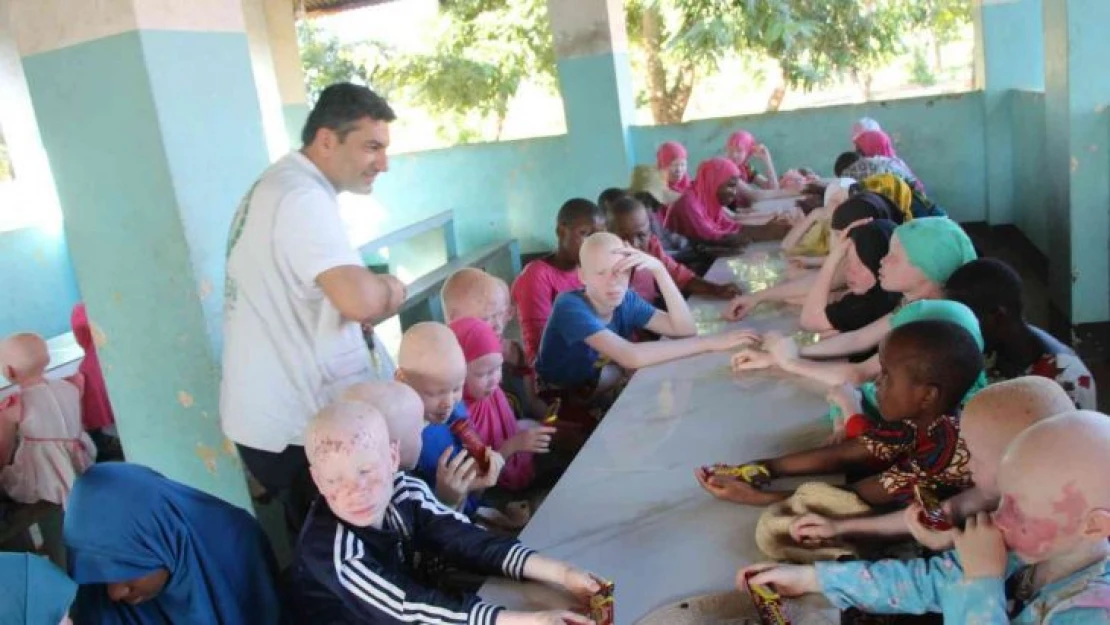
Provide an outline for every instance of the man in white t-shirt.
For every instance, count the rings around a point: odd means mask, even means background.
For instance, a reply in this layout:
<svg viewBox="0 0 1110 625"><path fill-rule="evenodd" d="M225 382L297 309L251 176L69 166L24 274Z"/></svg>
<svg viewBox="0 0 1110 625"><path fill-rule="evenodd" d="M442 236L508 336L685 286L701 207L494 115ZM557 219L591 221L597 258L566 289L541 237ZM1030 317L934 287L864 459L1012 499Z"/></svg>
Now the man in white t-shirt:
<svg viewBox="0 0 1110 625"><path fill-rule="evenodd" d="M282 158L267 169L243 199L232 222L228 240L225 293L223 372L220 403L221 424L226 435L237 444L241 457L253 476L284 504L291 531L298 530L315 495L301 438L306 425L315 414L352 384L373 379L392 379L393 367L386 352L364 337L360 327L395 314L405 297L405 286L393 276L372 274L349 243L336 198L341 191L369 194L376 176L388 168L389 124L396 116L384 99L365 87L342 82L324 89L302 132L303 148Z"/></svg>

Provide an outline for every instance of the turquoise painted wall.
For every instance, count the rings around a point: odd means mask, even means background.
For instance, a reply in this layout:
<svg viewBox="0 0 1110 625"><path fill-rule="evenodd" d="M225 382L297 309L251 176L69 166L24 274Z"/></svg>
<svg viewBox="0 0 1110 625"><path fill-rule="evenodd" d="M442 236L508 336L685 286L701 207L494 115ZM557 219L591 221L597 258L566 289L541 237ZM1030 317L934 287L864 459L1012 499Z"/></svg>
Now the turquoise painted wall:
<svg viewBox="0 0 1110 625"><path fill-rule="evenodd" d="M283 115L286 131L289 137L291 149L299 149L303 144L301 138L301 134L306 120L310 110L307 104L289 104L283 105Z"/></svg>
<svg viewBox="0 0 1110 625"><path fill-rule="evenodd" d="M14 332L31 331L48 338L70 331L69 319L71 310L80 298L64 235L61 231L51 232L34 226L0 233L0 266L5 267L2 282L6 304L0 307L0 336L6 336Z"/></svg>
<svg viewBox="0 0 1110 625"><path fill-rule="evenodd" d="M853 121L864 115L875 118L894 139L898 153L924 181L930 195L945 206L953 218L963 222L985 220L984 117L981 91L961 94L789 111L740 117L697 121L675 126L637 127L633 129L636 163L653 163L656 146L667 140L678 140L688 148L693 167L707 157L722 154L727 135L736 130L747 129L771 149L775 164L780 174L791 167L808 166L823 174L831 175L833 162L838 154L851 149L850 128Z"/></svg>
<svg viewBox="0 0 1110 625"><path fill-rule="evenodd" d="M1029 91L1014 91L1009 94L1009 108L1013 150L1012 165L1014 223L1044 254L1048 252L1048 231L1050 214L1045 145L1045 96L1043 92Z"/></svg>
<svg viewBox="0 0 1110 625"><path fill-rule="evenodd" d="M107 341L100 351L128 458L154 467L179 480L245 506L249 503L238 458L220 431L217 417L219 377L210 320L222 295L223 253L228 222L240 198L267 161L245 35L239 33L139 32L134 31L24 58L26 76L65 217L67 238L82 292Z"/></svg>

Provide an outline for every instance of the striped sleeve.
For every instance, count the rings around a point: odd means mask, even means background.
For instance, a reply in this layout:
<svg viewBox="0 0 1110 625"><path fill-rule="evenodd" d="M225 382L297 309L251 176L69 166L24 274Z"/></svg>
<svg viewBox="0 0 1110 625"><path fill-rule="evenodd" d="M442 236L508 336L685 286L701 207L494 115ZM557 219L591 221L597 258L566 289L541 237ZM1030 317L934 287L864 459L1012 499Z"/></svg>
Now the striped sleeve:
<svg viewBox="0 0 1110 625"><path fill-rule="evenodd" d="M334 572L338 583L337 591L350 612L358 616L360 621L395 624L408 623L425 625L493 625L503 608L482 602L474 595L461 596L442 592L419 585L402 572L386 570L381 564L368 557L365 545L356 535L341 524L337 524L332 551Z"/></svg>
<svg viewBox="0 0 1110 625"><path fill-rule="evenodd" d="M394 506L409 512L414 521L414 538L420 546L441 555L453 564L471 572L487 575L498 575L523 581L526 562L534 552L513 539L493 534L473 524L464 516L448 508L438 501L422 481L405 476L397 482L393 502Z"/></svg>

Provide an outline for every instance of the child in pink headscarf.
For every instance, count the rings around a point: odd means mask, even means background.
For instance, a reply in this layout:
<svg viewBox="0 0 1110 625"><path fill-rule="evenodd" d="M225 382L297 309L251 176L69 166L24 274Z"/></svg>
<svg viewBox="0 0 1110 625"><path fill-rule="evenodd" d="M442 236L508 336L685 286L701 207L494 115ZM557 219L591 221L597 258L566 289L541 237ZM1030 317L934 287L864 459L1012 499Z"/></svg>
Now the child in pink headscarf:
<svg viewBox="0 0 1110 625"><path fill-rule="evenodd" d="M688 153L682 144L671 140L660 145L657 151L657 166L671 190L680 193L687 191L693 184L688 175Z"/></svg>
<svg viewBox="0 0 1110 625"><path fill-rule="evenodd" d="M781 239L790 228L774 221L766 225L744 226L746 234L740 235L741 226L727 207L736 200L740 184L740 171L737 165L728 159L717 157L703 162L699 167L693 187L681 196L667 213L665 227L698 242L723 247L738 247L751 240Z"/></svg>
<svg viewBox="0 0 1110 625"><path fill-rule="evenodd" d="M741 130L731 134L726 141L725 151L727 159L733 162L739 169L739 184L735 200L728 205L732 208L747 207L758 201L800 195L800 189L780 189L780 182L770 153L766 146L757 142L755 138L750 132ZM766 172L766 176L759 174L749 163L753 157L763 162Z"/></svg>
<svg viewBox="0 0 1110 625"><path fill-rule="evenodd" d="M865 130L855 137L854 142L858 153L865 158L873 158L880 157L889 159L909 173L913 180L915 190L923 194L925 193L924 186L917 175L913 173L909 166L897 155L889 135L880 130Z"/></svg>
<svg viewBox="0 0 1110 625"><path fill-rule="evenodd" d="M521 428L500 385L503 360L501 341L491 327L483 321L470 317L454 320L450 325L463 351L467 364L467 375L464 388L463 398L470 416L471 426L485 443L503 456L506 462L498 480L498 487L516 491L529 487L534 477L533 453L548 453L555 428L536 425L530 428Z"/></svg>

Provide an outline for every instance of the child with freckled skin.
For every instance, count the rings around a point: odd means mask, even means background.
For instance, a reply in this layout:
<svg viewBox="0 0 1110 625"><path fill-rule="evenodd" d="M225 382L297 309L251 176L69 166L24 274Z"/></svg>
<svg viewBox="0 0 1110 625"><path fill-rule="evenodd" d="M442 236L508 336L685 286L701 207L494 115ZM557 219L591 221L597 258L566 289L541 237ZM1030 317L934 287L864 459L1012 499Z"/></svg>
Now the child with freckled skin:
<svg viewBox="0 0 1110 625"><path fill-rule="evenodd" d="M466 518L438 502L424 483L398 472L399 448L390 438L383 416L367 403L333 403L318 414L306 429L305 446L313 479L321 493L311 509L298 543L293 586L298 623L434 623L468 625L590 625L592 620L568 611L522 612L483 602L477 595L440 590L438 575L426 565L433 561L446 561L472 572L551 584L584 601L600 589L595 577L568 564L544 557L513 539L492 534L470 523Z"/></svg>
<svg viewBox="0 0 1110 625"><path fill-rule="evenodd" d="M1027 376L993 384L977 394L962 411L960 421L960 437L964 440L970 455L968 469L975 486L941 503L947 517L957 524L982 511L996 508L1000 497L996 479L997 469L1007 445L1032 424L1073 409L1070 398L1058 385L1047 378ZM934 551L944 551L953 548L955 531L937 531L927 527L919 521L922 509L916 502L906 508L879 516L840 518L830 518L815 514L804 515L795 520L790 529L791 537L798 543L820 543L841 538L862 539L881 537L902 538L912 535L919 543Z"/></svg>
<svg viewBox="0 0 1110 625"><path fill-rule="evenodd" d="M346 402L363 402L375 408L385 418L391 441L398 445L400 458L400 469L407 471L415 470L422 448L422 438L424 406L419 395L409 386L393 380L376 380L355 384L345 390L340 399Z"/></svg>
<svg viewBox="0 0 1110 625"><path fill-rule="evenodd" d="M1020 434L1008 447L997 470L1001 502L996 512L971 516L955 538L955 550L927 560L829 563L806 566L759 564L740 570L737 578L739 585L753 571L752 583L770 585L785 597L820 592L839 608L857 607L872 613L903 614L942 612L946 623L997 625L1104 625L1110 621L1110 479L1110 417L1091 411L1072 411L1038 422Z"/></svg>
<svg viewBox="0 0 1110 625"><path fill-rule="evenodd" d="M469 418L462 398L467 370L465 358L455 336L446 325L424 321L411 327L403 335L398 356L397 380L410 386L420 397L423 403L425 427L422 431L422 448L415 471L416 475L434 487L437 496L447 505L460 508L469 514L477 511L478 501L474 493L496 485L505 460L494 449L486 449L490 467L483 473L450 429L455 422Z"/></svg>

